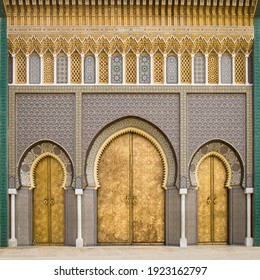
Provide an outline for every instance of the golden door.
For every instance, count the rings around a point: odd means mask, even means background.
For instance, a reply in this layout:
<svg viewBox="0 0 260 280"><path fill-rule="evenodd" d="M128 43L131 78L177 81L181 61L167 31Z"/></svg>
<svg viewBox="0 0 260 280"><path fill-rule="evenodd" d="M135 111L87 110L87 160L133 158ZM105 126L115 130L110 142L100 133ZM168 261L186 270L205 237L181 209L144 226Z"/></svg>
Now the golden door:
<svg viewBox="0 0 260 280"><path fill-rule="evenodd" d="M100 184L98 191L98 243L111 244L156 243L164 243L164 191L162 187L163 173L163 167L162 160L158 152L154 146L150 141L139 135L132 133L128 133L113 140L105 150L100 160L98 176Z"/></svg>
<svg viewBox="0 0 260 280"><path fill-rule="evenodd" d="M217 243L228 243L228 195L226 187L224 186L226 178L226 171L224 166L221 161L216 157L212 156L205 159L201 164L198 171L199 186L198 193L198 243L208 243L212 244Z"/></svg>
<svg viewBox="0 0 260 280"><path fill-rule="evenodd" d="M35 171L35 186L33 197L34 208L33 215L34 226L33 231L33 237L35 244L42 245L55 245L64 244L64 190L62 189L63 175L64 173L60 164L57 160L49 156L42 159L38 164Z"/></svg>

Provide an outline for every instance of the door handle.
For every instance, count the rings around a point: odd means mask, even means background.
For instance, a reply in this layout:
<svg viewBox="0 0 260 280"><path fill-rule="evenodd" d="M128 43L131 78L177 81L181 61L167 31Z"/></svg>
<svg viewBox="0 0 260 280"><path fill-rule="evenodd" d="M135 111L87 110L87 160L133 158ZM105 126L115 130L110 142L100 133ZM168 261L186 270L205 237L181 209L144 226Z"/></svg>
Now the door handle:
<svg viewBox="0 0 260 280"><path fill-rule="evenodd" d="M138 204L137 203L137 197L135 196L133 196L132 203L134 205Z"/></svg>
<svg viewBox="0 0 260 280"><path fill-rule="evenodd" d="M48 203L48 199L46 197L43 201L43 202L46 206Z"/></svg>
<svg viewBox="0 0 260 280"><path fill-rule="evenodd" d="M130 201L129 195L126 195L125 201L126 205L129 205L129 199Z"/></svg>
<svg viewBox="0 0 260 280"><path fill-rule="evenodd" d="M55 203L55 201L52 197L51 201L51 205L54 205Z"/></svg>
<svg viewBox="0 0 260 280"><path fill-rule="evenodd" d="M209 196L206 201L206 202L208 205L211 204L211 198Z"/></svg>

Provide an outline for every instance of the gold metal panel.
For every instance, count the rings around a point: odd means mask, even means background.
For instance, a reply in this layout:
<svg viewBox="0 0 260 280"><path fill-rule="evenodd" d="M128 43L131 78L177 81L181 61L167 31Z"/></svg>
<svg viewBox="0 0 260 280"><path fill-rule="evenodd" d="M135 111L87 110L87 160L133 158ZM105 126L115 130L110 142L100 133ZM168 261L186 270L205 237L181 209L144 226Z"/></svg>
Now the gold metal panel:
<svg viewBox="0 0 260 280"><path fill-rule="evenodd" d="M130 237L129 230L130 226L129 207L130 202L129 191L129 162L130 152L129 148L130 134L126 134L112 141L105 150L101 157L99 165L98 177L100 182L100 187L98 190L98 243L130 243Z"/></svg>
<svg viewBox="0 0 260 280"><path fill-rule="evenodd" d="M60 164L57 160L49 156L47 156L40 161L37 166L35 172L35 182L36 186L34 190L34 238L36 244L44 244L48 245L55 244L64 244L64 191L62 187L64 173Z"/></svg>
<svg viewBox="0 0 260 280"><path fill-rule="evenodd" d="M47 172L47 158L40 161L35 171L35 178L36 188L34 189L33 200L34 206L33 238L36 244L44 244L49 242L48 229L49 219L48 210L49 212L48 205L48 194L47 181L48 177Z"/></svg>
<svg viewBox="0 0 260 280"><path fill-rule="evenodd" d="M51 188L50 189L50 201L49 199L50 207L50 211L51 233L50 242L56 244L64 244L64 189L62 188L63 178L63 172L62 167L58 161L50 156L50 184Z"/></svg>
<svg viewBox="0 0 260 280"><path fill-rule="evenodd" d="M155 147L150 141L139 135L133 134L133 190L133 243L164 243L164 221L165 217L164 210L164 189L162 188L163 174L163 166L161 157Z"/></svg>
<svg viewBox="0 0 260 280"><path fill-rule="evenodd" d="M214 195L213 200L214 210L214 214L213 212L214 217L213 221L214 221L213 227L214 237L213 242L222 243L227 243L228 239L228 200L227 189L228 188L224 187L226 178L226 171L223 164L218 158L214 157Z"/></svg>
<svg viewBox="0 0 260 280"><path fill-rule="evenodd" d="M200 165L198 174L199 174L198 178L199 182L198 197L198 202L197 200L198 206L198 243L207 243L211 242L211 204L210 183L211 183L210 178L210 157L208 157Z"/></svg>
<svg viewBox="0 0 260 280"><path fill-rule="evenodd" d="M214 156L210 156L204 160L201 164L199 168L198 175L199 182L198 199L198 243L227 243L228 239L228 200L227 187L226 189L225 184L227 173L223 164L220 159Z"/></svg>

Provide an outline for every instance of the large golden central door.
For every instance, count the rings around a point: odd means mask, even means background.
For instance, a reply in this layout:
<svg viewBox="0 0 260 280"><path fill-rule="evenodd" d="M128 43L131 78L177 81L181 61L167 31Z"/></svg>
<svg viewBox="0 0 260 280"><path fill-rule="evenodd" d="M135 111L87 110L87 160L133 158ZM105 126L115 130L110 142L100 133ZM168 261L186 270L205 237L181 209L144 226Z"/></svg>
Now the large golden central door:
<svg viewBox="0 0 260 280"><path fill-rule="evenodd" d="M98 243L110 244L159 243L164 243L164 191L162 187L163 175L163 166L161 157L155 147L150 141L139 135L132 133L128 133L117 138L111 142L105 150L100 160L98 175L100 186L98 190Z"/></svg>
<svg viewBox="0 0 260 280"><path fill-rule="evenodd" d="M36 245L55 245L64 244L64 190L61 188L64 174L61 164L57 160L49 156L41 160L36 167L35 174L35 187L33 196L34 210L34 219L33 238Z"/></svg>
<svg viewBox="0 0 260 280"><path fill-rule="evenodd" d="M224 166L220 159L214 156L210 156L203 161L199 167L198 174L199 185L198 194L198 243L228 243L228 197L227 190L225 186L226 176L226 171Z"/></svg>

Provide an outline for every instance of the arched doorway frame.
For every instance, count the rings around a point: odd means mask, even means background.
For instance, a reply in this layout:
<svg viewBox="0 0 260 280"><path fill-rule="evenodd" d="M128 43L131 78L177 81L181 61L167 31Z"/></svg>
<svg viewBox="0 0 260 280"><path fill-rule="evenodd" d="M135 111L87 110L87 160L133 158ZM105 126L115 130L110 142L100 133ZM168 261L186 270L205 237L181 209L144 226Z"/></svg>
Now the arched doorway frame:
<svg viewBox="0 0 260 280"><path fill-rule="evenodd" d="M98 166L98 161L102 152L102 151L112 138L113 140L113 135L120 135L120 131L135 131L139 134L145 137L155 144L161 155L165 161L165 165L167 166L167 170L165 170L165 174L168 176L164 178L164 188L167 189L174 188L176 183L177 173L177 166L175 153L171 144L166 135L162 132L156 126L149 122L145 120L138 117L125 117L109 124L99 132L92 142L89 149L87 153L86 160L85 171L87 186L86 188L94 189L98 189L98 183L96 173Z"/></svg>
<svg viewBox="0 0 260 280"><path fill-rule="evenodd" d="M235 214L233 206L235 198L233 194L234 190L241 190L240 199L242 199L242 195L246 206L246 201L244 193L245 185L244 178L244 172L245 168L241 157L235 148L230 144L222 140L218 139L214 139L205 143L199 147L193 155L190 162L189 167L189 187L194 188L196 191L198 188L198 172L199 166L203 161L205 159L210 156L215 156L219 158L223 164L227 173L227 178L224 186L228 188L228 218L229 244L233 244L234 237L233 237L236 231L236 227L232 221ZM246 213L244 213L244 224L246 224ZM196 201L196 207L194 210L196 209L197 212L198 207Z"/></svg>
<svg viewBox="0 0 260 280"><path fill-rule="evenodd" d="M18 203L17 207L17 213L26 211L25 220L23 220L23 215L18 215L16 225L16 231L18 235L18 244L25 245L33 245L33 219L32 221L33 213L33 190L35 186L33 175L36 167L39 162L44 158L48 156L55 158L61 165L64 173L64 178L63 182L61 186L65 192L65 197L70 192L74 193L73 187L74 177L74 170L72 161L66 150L60 145L50 140L42 140L34 143L28 147L20 158L17 171L18 173L19 188L17 190L17 195L21 194L22 197L28 207L22 210L20 203ZM67 207L65 202L65 245L71 243L70 239L68 236L67 223L68 217L72 215L70 213L71 209ZM19 232L18 227L23 231L24 240L19 241ZM24 232L28 233L24 236Z"/></svg>
<svg viewBox="0 0 260 280"><path fill-rule="evenodd" d="M177 218L173 217L172 210L175 213L172 196L175 194L172 191L176 190L177 168L176 156L172 146L166 135L158 128L150 122L138 117L129 116L115 121L109 124L102 129L93 140L88 151L86 156L85 173L87 185L84 191L90 194L86 194L93 199L91 203L88 203L94 205L90 208L87 208L88 215L93 217L93 222L92 226L87 226L94 229L89 237L93 240L91 244L96 245L97 241L97 189L99 186L98 177L97 179L98 163L103 151L110 142L117 137L125 133L132 132L141 135L150 141L156 148L160 154L164 163L164 178L162 186L165 190L165 244L169 245L171 241L169 237L171 233L172 228L178 224Z"/></svg>

